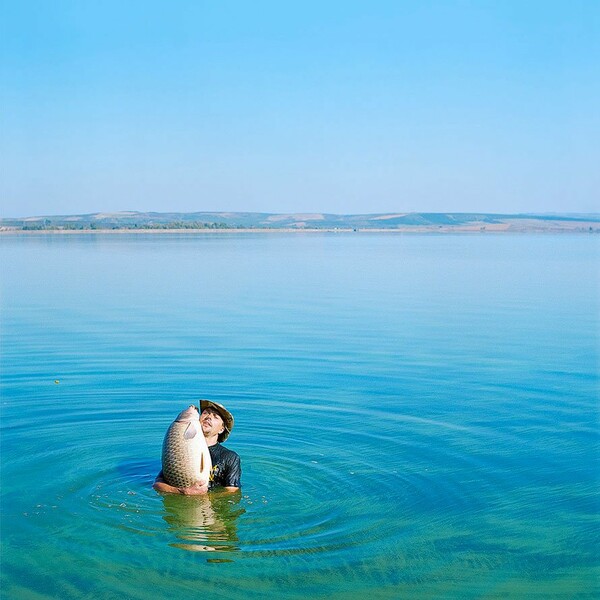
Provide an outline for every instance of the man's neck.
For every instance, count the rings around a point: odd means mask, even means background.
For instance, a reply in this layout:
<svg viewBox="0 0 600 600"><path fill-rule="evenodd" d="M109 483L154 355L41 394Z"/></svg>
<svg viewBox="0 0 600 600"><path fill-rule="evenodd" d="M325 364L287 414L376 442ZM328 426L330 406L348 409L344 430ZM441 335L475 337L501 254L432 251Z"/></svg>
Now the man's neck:
<svg viewBox="0 0 600 600"><path fill-rule="evenodd" d="M207 446L210 447L216 445L218 442L218 435L209 437L204 438L206 439Z"/></svg>

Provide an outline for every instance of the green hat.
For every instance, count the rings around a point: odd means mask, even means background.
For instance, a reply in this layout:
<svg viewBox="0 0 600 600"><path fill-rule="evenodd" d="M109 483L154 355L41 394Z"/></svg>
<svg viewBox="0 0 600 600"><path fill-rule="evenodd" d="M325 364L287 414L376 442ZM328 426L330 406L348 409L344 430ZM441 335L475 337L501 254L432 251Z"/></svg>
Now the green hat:
<svg viewBox="0 0 600 600"><path fill-rule="evenodd" d="M206 408L212 408L218 412L222 419L224 424L225 430L219 434L218 439L219 442L224 442L228 437L234 425L234 419L232 414L221 404L207 400L200 400L200 410L201 414Z"/></svg>

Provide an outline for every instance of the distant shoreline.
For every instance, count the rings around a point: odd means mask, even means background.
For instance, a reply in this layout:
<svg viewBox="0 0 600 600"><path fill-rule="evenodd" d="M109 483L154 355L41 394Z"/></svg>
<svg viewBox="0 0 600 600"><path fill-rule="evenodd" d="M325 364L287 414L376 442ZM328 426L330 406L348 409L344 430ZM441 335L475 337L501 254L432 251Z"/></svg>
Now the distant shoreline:
<svg viewBox="0 0 600 600"><path fill-rule="evenodd" d="M0 234L34 233L39 234L174 234L253 233L260 234L289 233L297 234L332 233L437 234L512 233L600 233L600 214L524 214L512 215L464 213L396 213L352 215L341 215L321 213L223 213L209 212L181 213L119 212L75 215L63 215L14 218L0 218Z"/></svg>
<svg viewBox="0 0 600 600"><path fill-rule="evenodd" d="M0 235L50 236L55 235L122 235L126 234L143 235L164 235L183 234L206 235L259 234L315 234L322 233L345 234L363 234L367 233L386 234L478 234L482 235L491 234L600 234L600 227L593 227L586 222L581 224L573 223L568 227L550 226L546 227L534 226L511 227L505 226L488 226L484 227L468 226L440 226L420 226L392 228L311 228L302 229L296 228L251 228L205 229L128 229L124 228L114 229L66 229L44 230L6 229L0 227Z"/></svg>

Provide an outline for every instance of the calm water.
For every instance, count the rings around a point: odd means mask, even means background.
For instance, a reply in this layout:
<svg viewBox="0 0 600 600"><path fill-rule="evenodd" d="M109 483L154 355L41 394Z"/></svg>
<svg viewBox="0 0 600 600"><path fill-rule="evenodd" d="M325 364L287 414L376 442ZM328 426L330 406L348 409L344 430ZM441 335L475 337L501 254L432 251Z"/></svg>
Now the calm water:
<svg viewBox="0 0 600 600"><path fill-rule="evenodd" d="M221 599L240 598L594 598L599 596L599 407L600 305L598 267L600 240L597 236L414 236L359 234L55 235L0 237L2 268L1 524L2 598L137 599L184 597ZM161 497L151 489L166 428L181 409L202 396L224 403L236 416L236 426L227 444L243 457L243 490L239 496Z"/></svg>

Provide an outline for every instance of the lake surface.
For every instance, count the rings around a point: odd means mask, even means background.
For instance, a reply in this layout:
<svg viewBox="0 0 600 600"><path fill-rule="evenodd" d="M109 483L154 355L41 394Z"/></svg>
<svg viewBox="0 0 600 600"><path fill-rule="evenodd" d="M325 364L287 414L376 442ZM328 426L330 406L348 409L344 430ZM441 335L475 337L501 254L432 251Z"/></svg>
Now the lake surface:
<svg viewBox="0 0 600 600"><path fill-rule="evenodd" d="M360 233L305 234L21 235L0 237L2 292L1 498L2 597L22 599L139 599L184 597L217 599L592 598L599 597L599 480L600 236L397 235ZM226 446L242 455L242 494L195 497L160 496L150 488L160 465L161 439L178 412L201 397L226 404L237 421Z"/></svg>

